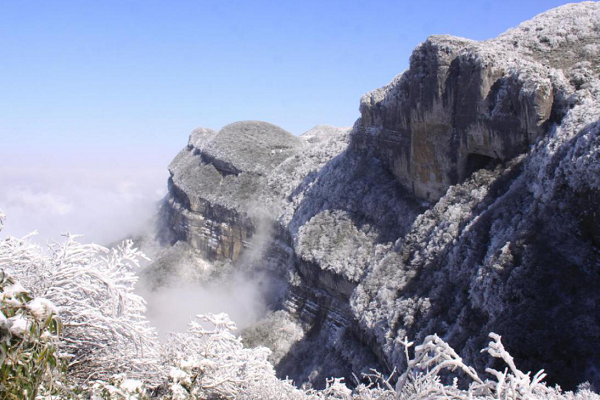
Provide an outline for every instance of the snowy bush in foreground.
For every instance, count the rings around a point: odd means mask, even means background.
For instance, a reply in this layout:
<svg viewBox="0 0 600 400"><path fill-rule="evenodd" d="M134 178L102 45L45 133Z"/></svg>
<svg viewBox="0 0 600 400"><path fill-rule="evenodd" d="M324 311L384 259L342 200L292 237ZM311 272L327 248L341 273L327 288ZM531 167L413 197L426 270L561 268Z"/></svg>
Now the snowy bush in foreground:
<svg viewBox="0 0 600 400"><path fill-rule="evenodd" d="M512 357L503 347L500 336L492 333L490 344L481 352L486 352L492 357L502 359L507 366L503 372L488 368L489 379L484 379L471 367L467 366L452 348L436 335L428 336L422 345L416 346L414 358L409 358L409 349L414 344L407 341L403 343L406 349L407 369L398 379L395 389L390 382L392 377L386 378L378 372L362 377L369 380L370 384L361 384L353 390L349 389L340 378L329 379L326 389L302 391L296 388L290 382L276 379L273 367L267 360L269 350L262 348L248 349L243 347L240 340L230 332L236 327L225 314L197 316L197 321L192 322L188 333L175 336L170 348L169 364L173 365L164 397L173 399L220 398L243 399L329 399L352 400L433 399L478 399L482 400L503 399L596 399L600 397L587 389L583 389L576 393L568 392L564 393L558 388L550 388L542 382L545 376L542 370L532 377L517 368ZM444 370L458 372L469 380L462 390L456 377L451 385L442 384ZM201 322L209 322L214 328L206 329Z"/></svg>
<svg viewBox="0 0 600 400"><path fill-rule="evenodd" d="M457 399L486 398L493 399L517 399L560 398L560 390L549 388L541 382L545 376L542 369L533 378L517 369L512 358L503 346L499 335L491 333L492 342L481 352L486 352L493 357L502 359L509 367L502 372L489 368L485 370L497 380L482 380L474 369L464 364L461 359L451 347L436 335L428 336L422 345L415 347L415 356L412 360L408 358L408 348L414 344L405 340L403 343L407 351L408 366L407 370L398 380L397 387L400 398L421 398L438 397L443 398L447 396ZM452 371L460 371L472 381L467 390L458 389L458 381L456 377L452 385L443 385L440 380L440 372L445 369Z"/></svg>
<svg viewBox="0 0 600 400"><path fill-rule="evenodd" d="M169 376L169 386L170 396L174 399L201 398L259 398L263 399L302 398L302 393L288 381L281 381L276 378L274 368L267 360L271 350L261 347L251 349L243 347L242 340L231 332L237 328L225 313L217 314L198 315L190 324L188 332L184 334L173 334L168 344L167 363L172 365ZM209 329L204 325L213 325Z"/></svg>
<svg viewBox="0 0 600 400"><path fill-rule="evenodd" d="M406 372L399 377L396 387L398 399L404 399L505 399L600 399L599 395L584 387L576 393L568 392L562 392L560 388L552 388L547 386L542 381L546 375L542 369L532 377L529 372L525 374L517 368L512 357L505 349L501 341L501 337L494 333L489 333L491 340L486 348L481 351L486 352L492 357L502 359L507 366L502 372L488 367L486 371L493 378L483 380L472 367L467 366L453 349L436 335L431 335L425 338L424 343L415 348L415 357L411 360L408 354L408 349L414 344L406 339L403 343L405 348L408 365ZM458 378L455 378L452 385L441 384L440 373L444 369L452 371L461 371L471 382L466 390L459 389Z"/></svg>
<svg viewBox="0 0 600 400"><path fill-rule="evenodd" d="M27 237L20 239L10 237L0 242L0 270L7 271L36 297L44 297L59 308L63 328L60 345L61 351L70 354L69 375L83 382L96 379L107 379L117 373L125 372L133 377L141 377L157 384L160 380L159 346L155 330L149 326L145 316L145 301L132 292L137 278L134 271L143 255L133 247L132 241L125 241L119 248L108 250L98 245L77 243L75 236L67 235L63 243L52 242L49 246L49 252L30 242Z"/></svg>

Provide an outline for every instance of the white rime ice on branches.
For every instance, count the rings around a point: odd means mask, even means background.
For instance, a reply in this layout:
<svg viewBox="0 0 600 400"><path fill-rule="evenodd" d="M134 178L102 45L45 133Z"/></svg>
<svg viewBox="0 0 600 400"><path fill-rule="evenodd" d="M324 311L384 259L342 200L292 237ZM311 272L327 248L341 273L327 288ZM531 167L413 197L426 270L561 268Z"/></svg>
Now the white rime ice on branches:
<svg viewBox="0 0 600 400"><path fill-rule="evenodd" d="M486 352L492 357L502 359L508 367L502 372L488 367L485 371L496 380L483 380L472 367L467 366L453 349L436 335L427 336L423 343L415 348L415 357L411 360L408 355L408 349L414 344L406 340L401 343L405 346L408 368L400 377L396 386L399 398L416 398L489 399L553 399L598 398L598 396L584 389L576 394L569 392L563 393L557 388L550 388L541 382L546 376L542 369L531 378L530 373L524 373L517 368L512 357L505 349L501 341L501 337L494 333L490 333L491 342L482 352ZM471 382L465 391L458 388L458 378L455 378L452 385L443 385L440 380L440 373L443 369L462 372Z"/></svg>
<svg viewBox="0 0 600 400"><path fill-rule="evenodd" d="M204 398L256 398L264 399L303 398L302 393L288 381L281 381L276 378L274 369L267 359L271 351L262 347L252 349L244 348L240 338L231 333L237 328L225 313L196 316L196 320L191 322L187 334L173 334L167 346L167 361L172 366L169 375L170 383L169 387L173 399ZM212 328L204 327L212 324Z"/></svg>
<svg viewBox="0 0 600 400"><path fill-rule="evenodd" d="M141 376L148 378L148 371L154 371L157 379L160 367L157 361L159 349L154 328L150 327L145 317L145 300L132 292L137 278L135 271L143 255L128 241L111 250L92 244L82 244L76 241L76 236L67 234L64 243L51 242L48 252L26 240L10 237L0 242L0 270L6 270L27 288L33 296L48 300L29 303L32 314L42 316L54 311L52 304L58 307L63 325L61 351L70 355L69 373L81 380L104 379L118 372L126 372L134 377Z"/></svg>

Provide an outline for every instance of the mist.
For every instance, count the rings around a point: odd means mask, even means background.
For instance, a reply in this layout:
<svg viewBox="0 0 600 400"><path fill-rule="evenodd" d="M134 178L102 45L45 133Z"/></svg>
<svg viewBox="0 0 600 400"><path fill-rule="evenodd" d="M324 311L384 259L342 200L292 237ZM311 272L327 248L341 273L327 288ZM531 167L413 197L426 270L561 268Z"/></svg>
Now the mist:
<svg viewBox="0 0 600 400"><path fill-rule="evenodd" d="M62 240L60 235L67 232L84 235L78 240L84 243L95 243L107 246L113 245L128 237L146 237L142 249L152 258L157 257L161 250L150 247L148 238L153 237L158 204L167 192L168 168L112 168L108 167L92 168L65 166L51 168L40 166L21 167L13 166L0 166L0 208L7 216L1 237L11 236L22 237L34 231L38 232L31 240L43 246L50 240ZM217 268L204 260L197 260L193 265L181 259L168 266L172 273L168 284L150 289L141 278L135 290L147 301L147 317L163 339L171 332L184 332L190 320L197 314L226 312L237 325L240 330L250 325L266 313L268 295L272 290L272 285L263 277L250 278L234 271L229 273L225 278L210 283L202 282L202 273Z"/></svg>
<svg viewBox="0 0 600 400"><path fill-rule="evenodd" d="M227 280L221 280L216 283L194 283L180 276L171 281L169 285L153 290L144 285L142 280L138 286L138 292L147 302L147 316L153 326L157 328L161 340L167 339L170 332L184 332L195 315L210 313L227 313L232 321L236 323L239 332L260 319L267 311L268 294L272 290L269 283L261 277L250 278L238 272L234 272Z"/></svg>
<svg viewBox="0 0 600 400"><path fill-rule="evenodd" d="M7 215L3 236L9 235L21 237L37 230L39 234L31 239L42 245L50 239L60 239L60 234L67 232L83 235L82 241L108 245L129 236L141 235L150 229L152 220L155 216L158 202L166 193L168 173L166 169L129 169L57 168L29 167L31 168L0 167L0 180L2 187L0 194L0 209Z"/></svg>

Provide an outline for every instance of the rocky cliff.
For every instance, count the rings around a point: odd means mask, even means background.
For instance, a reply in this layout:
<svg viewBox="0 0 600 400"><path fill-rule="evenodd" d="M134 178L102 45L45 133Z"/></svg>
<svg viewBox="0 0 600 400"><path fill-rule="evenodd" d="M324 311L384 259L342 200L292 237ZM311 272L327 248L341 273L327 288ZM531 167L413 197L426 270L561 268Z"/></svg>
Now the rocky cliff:
<svg viewBox="0 0 600 400"><path fill-rule="evenodd" d="M267 180L266 176L273 168L302 148L302 140L274 125L265 122L247 121L228 125L218 132L207 129L198 129L191 133L187 147L182 150L170 164L169 195L165 210L166 224L170 229L163 235L168 242L186 241L194 248L200 250L208 260L224 259L237 261L243 249L247 247L257 228L256 222L252 217L257 217L257 196L265 185Z"/></svg>
<svg viewBox="0 0 600 400"><path fill-rule="evenodd" d="M279 375L319 385L330 375L351 377L372 367L387 371L403 365L403 337L419 340L435 332L483 371L486 362L479 352L491 330L503 335L508 350L526 370L546 369L551 380L569 388L586 379L600 384L600 312L600 227L600 4L587 2L553 9L494 39L482 43L448 36L431 36L413 52L409 69L384 87L364 96L360 104L361 117L351 130L319 126L297 138L272 124L240 121L217 132L197 129L170 167L169 194L164 210L169 242L186 241L209 259L241 260L253 244L262 247L256 265L277 273L288 287L278 305L279 317L263 322L250 335L257 344L276 326L295 324L303 331L290 341L272 339Z"/></svg>

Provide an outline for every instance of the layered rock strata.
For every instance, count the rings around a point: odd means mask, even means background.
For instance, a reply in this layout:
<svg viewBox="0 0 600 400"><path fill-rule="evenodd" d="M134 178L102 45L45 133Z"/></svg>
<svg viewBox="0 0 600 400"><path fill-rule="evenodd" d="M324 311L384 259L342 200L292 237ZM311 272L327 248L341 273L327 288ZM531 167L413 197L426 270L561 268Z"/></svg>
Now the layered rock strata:
<svg viewBox="0 0 600 400"><path fill-rule="evenodd" d="M199 250L210 260L238 260L242 250L252 245L251 240L257 229L257 216L262 208L255 202L266 182L267 173L302 147L302 140L274 125L263 122L247 121L228 125L218 132L207 129L199 129L192 132L187 147L182 150L170 164L169 193L163 212L169 229L165 238L172 243L181 240L188 242L192 247Z"/></svg>

